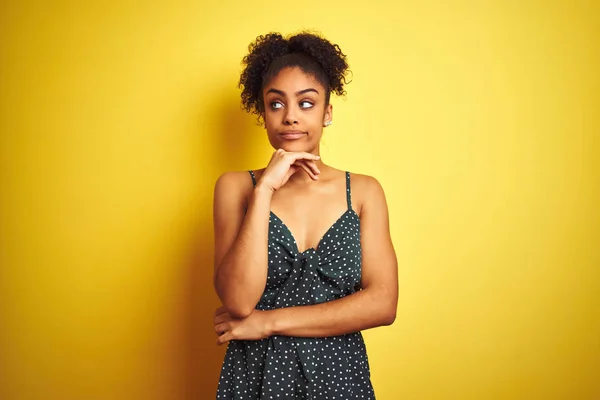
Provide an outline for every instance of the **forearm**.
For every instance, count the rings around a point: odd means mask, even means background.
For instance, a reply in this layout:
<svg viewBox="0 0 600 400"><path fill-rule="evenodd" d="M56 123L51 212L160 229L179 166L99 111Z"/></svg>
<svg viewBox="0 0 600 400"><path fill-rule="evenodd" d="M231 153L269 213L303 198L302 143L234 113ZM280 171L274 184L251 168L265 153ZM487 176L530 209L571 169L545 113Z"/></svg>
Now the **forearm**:
<svg viewBox="0 0 600 400"><path fill-rule="evenodd" d="M384 325L389 325L394 321L396 312L396 302L391 300L389 296L383 296L379 293L369 289L365 289L339 299L314 305L300 306L277 309L268 311L270 324L269 330L272 335L278 335L304 337L325 337L346 334Z"/></svg>
<svg viewBox="0 0 600 400"><path fill-rule="evenodd" d="M246 214L238 235L231 247L218 266L215 278L215 288L223 304L233 316L243 317L251 313L261 297L266 283L268 268L268 233L270 206L272 194L271 190L267 188L257 187L251 196Z"/></svg>

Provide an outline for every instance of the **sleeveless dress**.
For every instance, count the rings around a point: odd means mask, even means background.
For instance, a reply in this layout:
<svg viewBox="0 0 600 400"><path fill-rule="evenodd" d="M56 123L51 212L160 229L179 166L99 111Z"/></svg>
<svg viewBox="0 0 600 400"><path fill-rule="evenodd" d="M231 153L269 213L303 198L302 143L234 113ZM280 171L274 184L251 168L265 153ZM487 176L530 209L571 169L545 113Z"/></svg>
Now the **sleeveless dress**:
<svg viewBox="0 0 600 400"><path fill-rule="evenodd" d="M222 368L216 398L220 400L296 400L334 400L375 399L370 377L370 370L364 342L360 332L330 337L310 338L283 336L272 336L258 341L244 340L229 342ZM348 208L329 229L317 245L300 253L293 235L281 219L271 211L269 221L268 248L268 275L265 289L256 309L264 310L314 304L335 300L360 290L361 269L360 221L351 204L350 174L346 171L346 195ZM249 171L254 185L256 181L253 171Z"/></svg>

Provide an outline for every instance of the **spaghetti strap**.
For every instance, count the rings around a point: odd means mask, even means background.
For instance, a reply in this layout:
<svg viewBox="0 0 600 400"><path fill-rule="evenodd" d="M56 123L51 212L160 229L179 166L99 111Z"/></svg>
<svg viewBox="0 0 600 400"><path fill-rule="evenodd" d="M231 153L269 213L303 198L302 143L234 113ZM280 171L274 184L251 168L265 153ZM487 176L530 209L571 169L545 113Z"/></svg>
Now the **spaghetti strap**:
<svg viewBox="0 0 600 400"><path fill-rule="evenodd" d="M248 171L252 179L252 181L255 188L256 186L256 178L253 171L251 170Z"/></svg>
<svg viewBox="0 0 600 400"><path fill-rule="evenodd" d="M348 210L352 210L351 196L350 177L350 172L346 171L346 194L347 200Z"/></svg>

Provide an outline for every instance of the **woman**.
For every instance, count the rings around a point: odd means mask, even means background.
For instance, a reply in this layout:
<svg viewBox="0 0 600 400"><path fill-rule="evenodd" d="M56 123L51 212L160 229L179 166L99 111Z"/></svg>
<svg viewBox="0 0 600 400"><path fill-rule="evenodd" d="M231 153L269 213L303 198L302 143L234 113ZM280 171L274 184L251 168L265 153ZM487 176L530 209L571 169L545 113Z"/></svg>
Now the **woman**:
<svg viewBox="0 0 600 400"><path fill-rule="evenodd" d="M374 399L367 356L361 330L391 324L395 318L398 294L396 258L389 234L388 212L383 190L374 178L339 170L325 164L319 156L323 128L331 124L333 115L330 94L344 95L345 76L348 68L345 56L337 46L314 34L303 33L287 38L275 33L259 37L249 47L240 81L243 105L263 121L271 145L276 149L266 168L256 171L224 173L216 182L214 202L215 252L215 287L223 306L215 312L214 324L219 344L229 343L216 395L218 399Z"/></svg>

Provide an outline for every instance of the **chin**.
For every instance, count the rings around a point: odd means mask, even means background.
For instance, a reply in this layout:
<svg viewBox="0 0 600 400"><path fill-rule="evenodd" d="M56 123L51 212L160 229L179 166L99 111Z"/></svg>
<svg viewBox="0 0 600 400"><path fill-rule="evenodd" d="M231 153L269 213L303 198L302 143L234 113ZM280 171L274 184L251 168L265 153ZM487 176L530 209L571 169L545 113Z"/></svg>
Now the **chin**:
<svg viewBox="0 0 600 400"><path fill-rule="evenodd" d="M284 141L279 144L279 147L287 152L306 152L308 147L306 143L302 143L299 141L294 141L292 142L288 141Z"/></svg>
<svg viewBox="0 0 600 400"><path fill-rule="evenodd" d="M306 143L285 143L280 147L286 151L292 151L296 152L303 151L307 153L309 153L312 151L312 147L307 145Z"/></svg>

